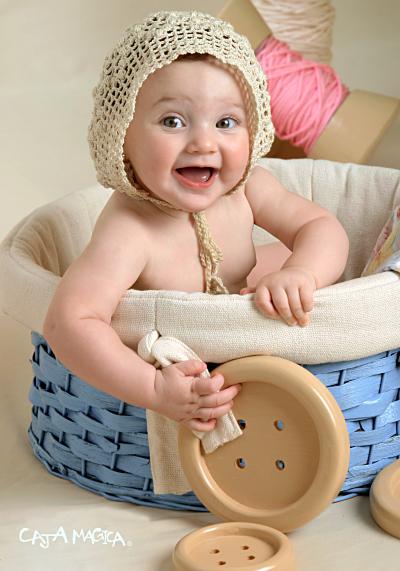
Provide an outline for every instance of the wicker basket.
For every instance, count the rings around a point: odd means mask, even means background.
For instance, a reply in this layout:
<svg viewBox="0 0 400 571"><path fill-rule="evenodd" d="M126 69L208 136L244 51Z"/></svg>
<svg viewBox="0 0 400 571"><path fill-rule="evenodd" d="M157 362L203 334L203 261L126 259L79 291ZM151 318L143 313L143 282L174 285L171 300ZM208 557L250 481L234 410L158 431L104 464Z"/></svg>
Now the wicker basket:
<svg viewBox="0 0 400 571"><path fill-rule="evenodd" d="M181 510L208 511L192 492L182 495L158 495L153 492L145 410L122 402L92 387L71 373L57 360L43 337L33 331L32 341L35 348L32 360L34 378L29 397L33 406L29 437L36 456L52 474L69 480L88 490L100 494L109 499L150 506ZM373 479L380 470L400 456L400 348L365 358L352 361L305 366L329 388L342 410L348 426L351 447L350 466L345 482L337 500L345 499L368 492Z"/></svg>

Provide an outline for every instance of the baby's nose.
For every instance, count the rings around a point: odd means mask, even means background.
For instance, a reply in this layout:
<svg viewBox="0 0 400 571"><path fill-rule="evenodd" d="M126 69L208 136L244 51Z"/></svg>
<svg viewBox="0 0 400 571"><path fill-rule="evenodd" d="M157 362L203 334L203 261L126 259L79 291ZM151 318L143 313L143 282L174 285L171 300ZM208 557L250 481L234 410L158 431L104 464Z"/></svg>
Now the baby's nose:
<svg viewBox="0 0 400 571"><path fill-rule="evenodd" d="M204 126L192 130L187 144L187 151L190 153L213 153L217 151L217 146L215 134L213 129Z"/></svg>

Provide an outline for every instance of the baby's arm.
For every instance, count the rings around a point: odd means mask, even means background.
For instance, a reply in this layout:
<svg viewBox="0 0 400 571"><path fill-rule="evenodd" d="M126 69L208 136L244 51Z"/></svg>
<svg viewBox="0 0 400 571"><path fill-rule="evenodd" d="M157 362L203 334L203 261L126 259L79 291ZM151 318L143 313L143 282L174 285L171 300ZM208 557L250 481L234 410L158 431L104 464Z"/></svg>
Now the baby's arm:
<svg viewBox="0 0 400 571"><path fill-rule="evenodd" d="M256 287L255 303L262 313L271 318L280 318L292 325L298 322L302 325L308 324L308 314L313 305L313 294L316 289L333 283L341 276L347 260L349 244L347 236L340 222L328 211L315 203L288 191L265 169L256 166L246 186L246 195L253 212L255 224L259 225L275 236L293 252L279 270L262 277Z"/></svg>
<svg viewBox="0 0 400 571"><path fill-rule="evenodd" d="M154 366L141 359L136 352L123 344L111 325L111 319L123 294L136 281L146 264L149 240L145 230L140 224L132 224L132 212L127 212L119 206L107 205L95 227L91 241L83 253L68 269L62 279L50 305L44 322L43 333L59 360L75 374L99 389L129 403L154 410L186 425L193 429L207 431L214 427L215 419L229 411L232 405L232 400L238 391L238 386L219 391L223 383L222 375L216 375L210 379L201 379L197 377L207 366L200 361L192 360L170 366L157 373Z"/></svg>

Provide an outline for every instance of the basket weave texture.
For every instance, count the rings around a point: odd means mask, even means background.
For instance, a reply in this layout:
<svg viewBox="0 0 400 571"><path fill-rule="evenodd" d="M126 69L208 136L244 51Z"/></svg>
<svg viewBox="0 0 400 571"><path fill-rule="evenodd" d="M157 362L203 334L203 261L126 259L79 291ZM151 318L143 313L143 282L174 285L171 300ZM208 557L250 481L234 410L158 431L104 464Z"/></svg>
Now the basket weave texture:
<svg viewBox="0 0 400 571"><path fill-rule="evenodd" d="M34 375L29 396L32 405L32 420L28 433L34 453L51 474L71 481L84 488L110 499L143 505L181 510L208 511L192 492L182 495L166 494L160 495L153 492L145 410L123 402L89 385L66 369L55 357L45 339L39 333L31 332L34 351L31 362ZM328 387L342 410L348 427L351 448L349 472L337 500L368 493L371 484L377 473L400 456L400 348L357 360L304 366Z"/></svg>

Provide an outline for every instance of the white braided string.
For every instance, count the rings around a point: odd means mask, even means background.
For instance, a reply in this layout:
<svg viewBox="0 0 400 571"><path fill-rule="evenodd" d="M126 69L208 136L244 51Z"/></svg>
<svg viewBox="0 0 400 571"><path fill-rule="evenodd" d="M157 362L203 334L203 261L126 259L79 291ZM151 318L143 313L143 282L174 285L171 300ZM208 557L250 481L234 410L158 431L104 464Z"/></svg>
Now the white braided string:
<svg viewBox="0 0 400 571"><path fill-rule="evenodd" d="M291 49L300 53L304 58L323 63L327 63L331 61L332 32L335 13L334 9L328 0L252 0L252 2L261 15L276 38L288 44Z"/></svg>

